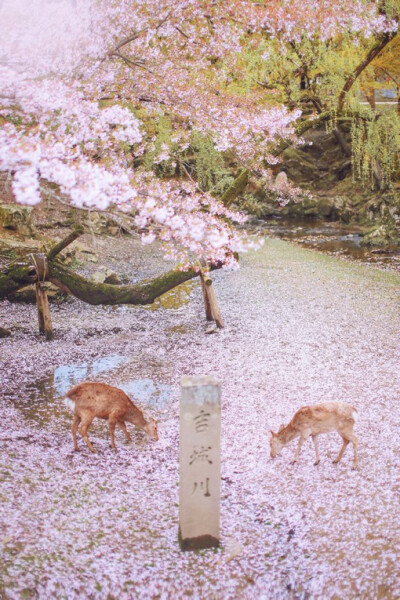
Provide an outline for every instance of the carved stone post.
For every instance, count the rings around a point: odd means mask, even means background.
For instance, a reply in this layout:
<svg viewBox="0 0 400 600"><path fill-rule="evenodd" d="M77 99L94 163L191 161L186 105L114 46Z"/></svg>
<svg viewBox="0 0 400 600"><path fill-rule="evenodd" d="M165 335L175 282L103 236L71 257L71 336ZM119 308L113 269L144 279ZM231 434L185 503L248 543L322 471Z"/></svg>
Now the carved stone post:
<svg viewBox="0 0 400 600"><path fill-rule="evenodd" d="M181 382L180 429L180 476L179 499L180 504L179 519L179 539L181 550L187 550L215 547L219 546L220 488L220 423L221 411L219 382L208 376L184 377Z"/></svg>

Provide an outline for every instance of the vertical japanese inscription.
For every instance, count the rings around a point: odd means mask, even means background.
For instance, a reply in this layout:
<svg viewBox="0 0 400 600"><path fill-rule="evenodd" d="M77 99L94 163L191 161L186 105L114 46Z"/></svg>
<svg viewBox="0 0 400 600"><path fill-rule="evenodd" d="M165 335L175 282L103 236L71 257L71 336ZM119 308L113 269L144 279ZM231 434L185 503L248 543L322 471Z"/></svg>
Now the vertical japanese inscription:
<svg viewBox="0 0 400 600"><path fill-rule="evenodd" d="M196 377L184 377L181 381L180 430L180 480L179 493L180 497L179 534L180 546L185 550L219 546L220 488L220 384L213 378L206 375Z"/></svg>

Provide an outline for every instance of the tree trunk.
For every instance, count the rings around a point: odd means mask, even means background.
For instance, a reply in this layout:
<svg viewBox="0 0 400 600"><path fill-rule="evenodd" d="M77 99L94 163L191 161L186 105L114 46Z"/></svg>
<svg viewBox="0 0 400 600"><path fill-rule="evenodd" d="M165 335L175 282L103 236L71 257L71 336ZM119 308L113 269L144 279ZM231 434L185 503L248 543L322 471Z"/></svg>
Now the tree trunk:
<svg viewBox="0 0 400 600"><path fill-rule="evenodd" d="M228 208L236 198L243 192L247 185L249 176L249 172L247 169L243 169L239 175L234 181L230 187L224 192L220 199L223 204Z"/></svg>
<svg viewBox="0 0 400 600"><path fill-rule="evenodd" d="M352 155L352 151L351 147L348 143L344 136L342 131L338 125L337 127L334 131L333 129L333 134L343 151L345 155L350 157Z"/></svg>

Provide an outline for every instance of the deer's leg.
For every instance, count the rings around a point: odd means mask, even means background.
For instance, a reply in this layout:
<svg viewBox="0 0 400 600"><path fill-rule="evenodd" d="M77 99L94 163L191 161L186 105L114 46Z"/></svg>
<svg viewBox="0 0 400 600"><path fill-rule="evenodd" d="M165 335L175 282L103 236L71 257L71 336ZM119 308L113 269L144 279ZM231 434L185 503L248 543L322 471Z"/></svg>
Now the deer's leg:
<svg viewBox="0 0 400 600"><path fill-rule="evenodd" d="M79 451L78 445L77 442L77 435L76 435L81 419L79 415L74 414L73 422L71 430L72 430L73 439L74 445L74 451Z"/></svg>
<svg viewBox="0 0 400 600"><path fill-rule="evenodd" d="M357 468L358 460L357 452L358 440L356 436L352 433L350 434L348 434L348 439L349 438L353 445L353 447L354 455L352 468L355 469Z"/></svg>
<svg viewBox="0 0 400 600"><path fill-rule="evenodd" d="M131 441L131 437L126 427L126 425L124 421L119 421L119 425L120 427L123 431L128 441Z"/></svg>
<svg viewBox="0 0 400 600"><path fill-rule="evenodd" d="M111 447L112 449L116 449L115 440L115 428L117 423L117 419L116 421L115 417L110 416L108 420L109 427L111 440Z"/></svg>
<svg viewBox="0 0 400 600"><path fill-rule="evenodd" d="M93 420L93 416L90 414L84 414L81 418L81 426L80 426L79 430L84 440L89 448L91 452L95 453L95 450L87 435L88 428L89 428Z"/></svg>
<svg viewBox="0 0 400 600"><path fill-rule="evenodd" d="M338 455L334 460L333 463L338 463L341 459L349 443L349 439L345 438L347 437L342 436L343 442L343 444L340 451Z"/></svg>
<svg viewBox="0 0 400 600"><path fill-rule="evenodd" d="M320 461L319 451L318 450L318 446L317 435L312 435L312 439L314 444L316 455L316 460L314 464L314 465L318 465Z"/></svg>
<svg viewBox="0 0 400 600"><path fill-rule="evenodd" d="M293 459L291 462L291 464L293 464L297 461L302 445L306 439L307 439L308 435L306 436L300 436L299 438L297 447L294 458Z"/></svg>

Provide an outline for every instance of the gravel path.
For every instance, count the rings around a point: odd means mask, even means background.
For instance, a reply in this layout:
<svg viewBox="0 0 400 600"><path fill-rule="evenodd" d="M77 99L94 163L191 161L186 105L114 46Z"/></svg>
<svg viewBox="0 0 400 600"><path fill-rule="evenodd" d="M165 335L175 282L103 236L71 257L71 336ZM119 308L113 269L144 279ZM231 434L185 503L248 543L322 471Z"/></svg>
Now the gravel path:
<svg viewBox="0 0 400 600"><path fill-rule="evenodd" d="M197 282L172 296L176 308L154 310L130 307L91 307L74 300L52 310L57 339L49 344L37 337L35 307L0 303L0 324L15 327L12 340L0 340L1 444L0 597L7 599L131 599L136 598L263 599L400 599L400 556L399 317L400 275L333 259L277 240L267 240L262 250L243 257L241 269L233 273L217 272L214 277L216 292L227 327L215 335L206 335L201 293ZM213 374L221 380L223 399L222 476L222 546L220 550L181 554L177 544L178 492L178 417L180 376L187 374ZM69 415L60 401L61 388L78 376L142 390L140 400L159 421L160 440L155 444L137 432L132 446L124 446L122 437L117 437L118 452L110 451L104 423L93 428L92 438L99 454L91 455L80 440L82 452L73 454ZM320 437L321 464L315 468L313 444L307 442L295 467L289 464L295 449L294 442L273 461L269 458L268 431L288 422L300 405L343 399L358 409L359 470L351 471L352 451L349 447L340 465L331 464L342 442L336 433Z"/></svg>

